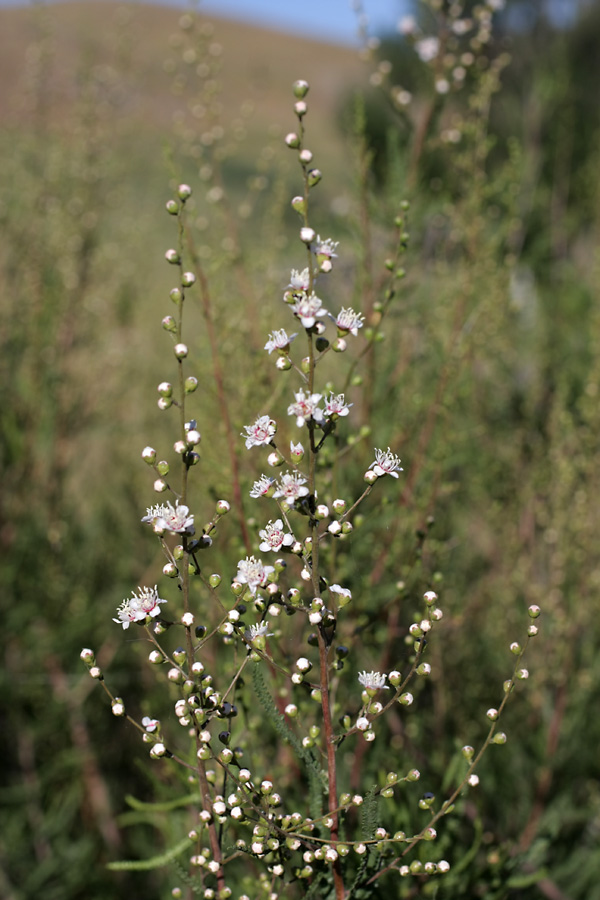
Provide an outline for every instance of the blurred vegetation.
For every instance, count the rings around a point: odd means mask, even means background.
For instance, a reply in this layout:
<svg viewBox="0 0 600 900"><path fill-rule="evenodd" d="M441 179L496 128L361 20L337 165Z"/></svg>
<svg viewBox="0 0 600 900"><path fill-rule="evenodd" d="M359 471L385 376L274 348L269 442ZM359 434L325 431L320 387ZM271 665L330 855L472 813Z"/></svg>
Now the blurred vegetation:
<svg viewBox="0 0 600 900"><path fill-rule="evenodd" d="M597 707L600 693L598 512L600 427L599 82L600 3L586 3L565 27L552 22L544 4L512 0L499 20L482 66L461 94L433 96L428 74L407 42L384 37L367 62L366 76L384 59L392 65L379 84L328 99L327 115L317 115L323 86L308 71L292 75L311 79L309 138L322 171L321 232L341 241L331 301L362 309L375 329L390 276L384 265L397 240L393 224L401 199L410 199L410 241L380 344L362 361L353 412L357 429L366 414L377 445L397 449L406 467L396 495L369 509L347 552L330 561L337 580L352 587L359 623L344 637L355 668L387 669L402 658L406 630L424 588L438 584L447 616L430 649L434 673L407 717L390 719L390 732L369 753L369 773L418 766L424 775L418 791L387 812L390 830L420 828L415 799L420 789L450 793L458 748L484 736L486 707L497 705L511 668L510 641L522 638L529 603L542 606L541 633L527 660L532 676L507 709L507 747L490 749L480 769L481 783L441 825L435 851L454 865L445 879L382 882L381 896L600 899L600 798ZM269 134L253 112L232 119L219 91L222 61L212 31L170 11L173 35L160 57L140 63L138 35L145 16L110 7L112 40L100 50L91 33L67 82L55 51L52 8L37 10L23 60L15 116L0 135L0 258L2 403L0 407L0 530L3 626L0 893L9 900L166 896L174 880L170 872L109 872L105 864L114 859L145 859L178 842L190 827L189 811L155 820L138 807L125 812L124 794L146 801L173 798L166 774L138 763L145 753L135 733L113 718L79 662L80 647L91 646L127 706L148 714L155 689L144 662L145 649L110 621L116 607L136 584L157 582L162 565L139 522L152 490L138 452L158 440L163 420L150 399L163 377L161 320L171 284L161 255L175 241L162 206L172 185L183 179L195 188L192 239L210 287L212 308L198 304L191 342L203 387L198 413L209 508L216 497L230 495L232 465L238 465L245 495L256 476L253 459L227 456L226 428L206 323L214 320L233 434L284 385L260 355L267 333L280 325L280 295L297 257L289 199L298 186L280 137L294 122L275 118ZM153 121L129 115L128 101L148 74L173 88ZM212 550L215 571L232 572L243 545L233 522ZM339 473L339 493L359 479L372 457L371 437L359 441ZM345 790L368 762L349 752ZM414 95L407 110L389 101L394 84ZM248 727L261 727L261 714L248 701ZM335 103L342 131L332 138ZM243 103L245 82L239 78L236 100ZM288 102L288 83L273 88Z"/></svg>

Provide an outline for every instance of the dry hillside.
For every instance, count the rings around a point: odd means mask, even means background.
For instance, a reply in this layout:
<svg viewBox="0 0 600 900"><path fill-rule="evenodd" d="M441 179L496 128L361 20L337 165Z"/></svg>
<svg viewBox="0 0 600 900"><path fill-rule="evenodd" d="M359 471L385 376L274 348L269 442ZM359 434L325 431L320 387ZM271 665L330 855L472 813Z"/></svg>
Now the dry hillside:
<svg viewBox="0 0 600 900"><path fill-rule="evenodd" d="M90 66L103 66L119 73L122 114L142 128L167 127L182 101L172 95L172 80L164 67L176 52L171 46L181 12L173 8L138 4L123 4L95 1L62 3L39 9L23 8L0 9L0 120L29 126L31 103L27 95L42 57L44 61L44 91L52 119L59 120L77 93L77 85ZM212 17L206 19L214 25L214 41L222 47L220 85L224 119L235 117L243 103L253 102L252 129L261 130L276 122L285 128L292 124L289 84L299 77L309 78L313 86L312 127L318 126L322 141L340 141L335 126L335 113L341 94L366 76L355 51Z"/></svg>

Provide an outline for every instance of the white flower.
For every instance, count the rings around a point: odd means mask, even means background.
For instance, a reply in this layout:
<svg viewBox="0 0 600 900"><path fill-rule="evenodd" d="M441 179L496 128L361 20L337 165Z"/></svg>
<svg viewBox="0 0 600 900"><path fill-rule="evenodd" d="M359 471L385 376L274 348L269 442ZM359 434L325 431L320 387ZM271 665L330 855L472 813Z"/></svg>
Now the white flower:
<svg viewBox="0 0 600 900"><path fill-rule="evenodd" d="M309 269L305 268L301 272L292 268L291 273L290 282L287 288L294 291L303 292L307 292L310 282L310 276Z"/></svg>
<svg viewBox="0 0 600 900"><path fill-rule="evenodd" d="M410 15L407 15L402 17L399 21L397 26L398 30L401 34L408 35L414 33L416 29L416 22L414 16Z"/></svg>
<svg viewBox="0 0 600 900"><path fill-rule="evenodd" d="M309 494L309 489L305 487L306 479L298 473L285 472L280 479L276 490L273 495L275 499L280 498L284 498L289 504L293 504L296 500Z"/></svg>
<svg viewBox="0 0 600 900"><path fill-rule="evenodd" d="M256 499L258 497L267 495L275 481L275 479L269 476L263 474L258 481L255 481L253 487L249 492L251 497Z"/></svg>
<svg viewBox="0 0 600 900"><path fill-rule="evenodd" d="M327 315L327 310L322 307L322 301L313 291L309 296L305 295L299 296L292 307L292 311L300 320L304 328L311 328L315 323L317 318Z"/></svg>
<svg viewBox="0 0 600 900"><path fill-rule="evenodd" d="M340 331L349 332L355 336L357 335L358 329L362 327L364 322L364 316L356 312L351 308L342 308L335 321L337 327Z"/></svg>
<svg viewBox="0 0 600 900"><path fill-rule="evenodd" d="M329 591L338 594L342 597L347 598L349 601L352 597L351 590L344 588L338 584L334 584L329 586Z"/></svg>
<svg viewBox="0 0 600 900"><path fill-rule="evenodd" d="M420 59L424 62L429 62L436 58L439 52L440 43L438 38L434 37L427 37L420 40L415 43L415 49Z"/></svg>
<svg viewBox="0 0 600 900"><path fill-rule="evenodd" d="M139 621L144 617L140 612L139 608L129 600L124 600L117 610L118 618L113 618L113 621L118 624L122 624L124 630L127 630L131 622Z"/></svg>
<svg viewBox="0 0 600 900"><path fill-rule="evenodd" d="M263 415L258 417L253 425L249 426L244 426L247 435L240 435L245 438L245 443L247 450L254 446L268 445L271 441L276 431L276 422L267 415Z"/></svg>
<svg viewBox="0 0 600 900"><path fill-rule="evenodd" d="M156 523L161 526L166 530L174 534L179 533L194 534L194 515L189 513L189 508L185 505L179 505L178 500L175 508L169 501L163 508L163 512Z"/></svg>
<svg viewBox="0 0 600 900"><path fill-rule="evenodd" d="M259 531L259 535L262 540L260 547L261 552L266 552L271 550L276 552L280 550L282 546L290 546L294 541L292 533L285 533L283 529L283 523L281 519L277 519L275 522L269 521L265 529Z"/></svg>
<svg viewBox="0 0 600 900"><path fill-rule="evenodd" d="M150 507L146 509L146 514L141 520L142 522L147 523L153 522L160 518L168 512L168 507L164 504L159 504Z"/></svg>
<svg viewBox="0 0 600 900"><path fill-rule="evenodd" d="M147 514L142 518L141 522L151 522L157 530L173 533L177 533L194 534L194 515L189 513L189 507L182 505L177 501L175 508L170 502L147 508Z"/></svg>
<svg viewBox="0 0 600 900"><path fill-rule="evenodd" d="M273 633L268 632L269 623L265 621L263 623L251 625L248 629L245 630L244 635L245 639L249 642L251 642L258 637L265 637L272 636Z"/></svg>
<svg viewBox="0 0 600 900"><path fill-rule="evenodd" d="M155 732L159 725L159 720L155 719L145 716L142 720L142 724L146 731L146 732L150 733Z"/></svg>
<svg viewBox="0 0 600 900"><path fill-rule="evenodd" d="M345 394L334 395L332 391L329 398L325 402L325 415L327 418L338 417L343 417L348 415L349 409L353 404L345 404Z"/></svg>
<svg viewBox="0 0 600 900"><path fill-rule="evenodd" d="M269 351L269 355L273 350L286 351L291 343L297 335L296 333L288 336L285 329L276 330L269 334L269 339L263 348Z"/></svg>
<svg viewBox="0 0 600 900"><path fill-rule="evenodd" d="M112 618L118 624L122 624L125 631L128 628L130 623L144 620L147 616L154 617L160 614L160 604L167 602L166 600L159 598L156 585L154 588L138 587L138 594L132 591L132 597L124 600L119 607L117 611L118 618Z"/></svg>
<svg viewBox="0 0 600 900"><path fill-rule="evenodd" d="M266 585L269 574L275 571L273 566L265 566L262 561L250 556L238 562L238 569L235 580L243 584L247 584L253 596L256 595L257 589Z"/></svg>
<svg viewBox="0 0 600 900"><path fill-rule="evenodd" d="M322 240L318 234L316 240L312 249L315 255L327 258L329 259L337 257L335 251L339 243L330 239Z"/></svg>
<svg viewBox="0 0 600 900"><path fill-rule="evenodd" d="M370 672L362 671L358 677L359 682L366 690L388 689L388 685L385 684L386 679L386 675L375 671Z"/></svg>
<svg viewBox="0 0 600 900"><path fill-rule="evenodd" d="M375 448L376 461L369 466L379 476L388 474L395 478L398 478L398 471L404 471L400 465L401 460L398 456L392 453L389 447L386 451Z"/></svg>
<svg viewBox="0 0 600 900"><path fill-rule="evenodd" d="M296 416L296 423L299 428L311 418L320 423L323 419L323 411L317 407L321 398L322 394L305 394L303 388L301 390L295 393L296 402L292 404L288 408L288 414Z"/></svg>

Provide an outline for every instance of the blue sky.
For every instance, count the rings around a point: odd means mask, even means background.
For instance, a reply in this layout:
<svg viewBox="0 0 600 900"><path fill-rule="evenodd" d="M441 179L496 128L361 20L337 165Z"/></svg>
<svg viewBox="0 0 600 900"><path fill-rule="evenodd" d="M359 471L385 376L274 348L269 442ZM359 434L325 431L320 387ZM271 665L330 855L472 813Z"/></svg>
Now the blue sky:
<svg viewBox="0 0 600 900"><path fill-rule="evenodd" d="M199 8L209 14L236 19L330 42L349 44L357 44L357 16L352 7L352 0L201 0ZM399 18L410 11L411 0L362 0L363 7L368 17L370 35L394 31ZM594 0L545 0L546 9L555 25L563 26L570 24L576 16L578 8ZM129 2L147 2L184 9L189 8L190 0L129 0ZM28 5L28 0L0 0L0 7Z"/></svg>
<svg viewBox="0 0 600 900"><path fill-rule="evenodd" d="M200 9L210 14L246 21L302 35L340 43L356 44L357 16L352 9L351 0L201 0ZM363 5L367 14L372 34L394 30L401 15L406 13L410 5L410 0L363 0ZM189 3L185 0L149 0L160 5L189 8ZM27 5L27 0L0 0L0 6L17 6Z"/></svg>

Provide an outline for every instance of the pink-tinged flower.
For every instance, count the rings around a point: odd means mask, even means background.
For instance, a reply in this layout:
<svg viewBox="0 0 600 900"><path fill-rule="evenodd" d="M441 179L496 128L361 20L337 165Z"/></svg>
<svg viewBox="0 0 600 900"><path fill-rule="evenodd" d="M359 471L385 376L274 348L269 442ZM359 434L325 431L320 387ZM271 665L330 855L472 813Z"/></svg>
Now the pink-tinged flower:
<svg viewBox="0 0 600 900"><path fill-rule="evenodd" d="M317 319L323 316L327 315L327 310L322 307L322 301L313 291L309 296L303 295L298 297L292 307L292 311L300 320L303 327L309 328L313 327Z"/></svg>
<svg viewBox="0 0 600 900"><path fill-rule="evenodd" d="M358 333L358 329L362 327L364 322L364 316L356 312L351 308L342 308L335 321L335 323L339 331L343 333L350 333L356 337Z"/></svg>
<svg viewBox="0 0 600 900"><path fill-rule="evenodd" d="M303 459L304 453L304 448L301 442L295 444L292 440L290 443L290 451L293 463L298 463Z"/></svg>
<svg viewBox="0 0 600 900"><path fill-rule="evenodd" d="M269 445L276 431L276 422L267 415L263 415L258 417L253 425L249 426L244 426L246 433L241 435L245 440L246 449L249 449L254 446Z"/></svg>
<svg viewBox="0 0 600 900"><path fill-rule="evenodd" d="M335 395L331 392L329 399L326 399L325 404L325 415L327 418L340 417L346 417L349 413L349 408L354 404L346 404L344 394Z"/></svg>
<svg viewBox="0 0 600 900"><path fill-rule="evenodd" d="M372 468L376 475L380 476L388 474L395 478L399 477L398 472L403 470L400 464L401 461L399 457L391 452L389 446L386 452L375 448L376 461L368 468Z"/></svg>
<svg viewBox="0 0 600 900"><path fill-rule="evenodd" d="M194 515L189 513L189 508L185 505L179 505L178 500L175 507L169 502L163 506L163 511L156 521L155 526L163 529L173 534L186 534L190 535L194 534Z"/></svg>
<svg viewBox="0 0 600 900"><path fill-rule="evenodd" d="M118 618L112 618L116 623L122 625L125 631L132 622L138 622L146 619L147 616L156 617L160 612L160 604L168 602L158 596L157 587L152 588L142 587L138 588L138 594L132 591L132 597L124 600L117 610L117 614Z"/></svg>
<svg viewBox="0 0 600 900"><path fill-rule="evenodd" d="M117 618L113 617L113 621L122 625L124 630L127 630L129 626L132 622L140 621L143 616L138 608L137 604L133 603L131 599L125 599L117 609Z"/></svg>
<svg viewBox="0 0 600 900"><path fill-rule="evenodd" d="M275 571L273 566L264 565L261 560L256 559L253 555L238 562L238 569L235 580L243 584L247 584L252 595L255 596L258 588L266 586L268 575Z"/></svg>
<svg viewBox="0 0 600 900"><path fill-rule="evenodd" d="M288 288L295 292L300 292L304 293L307 292L310 284L310 273L308 267L300 271L293 269L291 271L290 283L288 284Z"/></svg>
<svg viewBox="0 0 600 900"><path fill-rule="evenodd" d="M429 62L436 58L439 52L440 42L437 37L425 37L415 43L415 49L420 59L424 62Z"/></svg>
<svg viewBox="0 0 600 900"><path fill-rule="evenodd" d="M288 414L296 416L296 425L300 427L312 418L317 422L323 422L323 411L317 407L321 398L322 394L305 394L303 388L301 390L295 393L296 401L288 407Z"/></svg>
<svg viewBox="0 0 600 900"><path fill-rule="evenodd" d="M285 472L281 477L273 496L275 499L282 498L291 505L297 500L309 494L309 489L305 486L307 479L298 473Z"/></svg>
<svg viewBox="0 0 600 900"><path fill-rule="evenodd" d="M320 235L318 235L312 249L316 256L329 259L338 257L335 251L339 244L339 242L335 242L331 239L321 240Z"/></svg>
<svg viewBox="0 0 600 900"><path fill-rule="evenodd" d="M365 689L369 690L388 689L388 687L385 683L387 675L375 671L369 672L364 671L359 674L358 678L359 682Z"/></svg>
<svg viewBox="0 0 600 900"><path fill-rule="evenodd" d="M157 730L160 723L158 719L153 719L149 717L145 716L142 720L142 724L145 729L147 733L152 733Z"/></svg>
<svg viewBox="0 0 600 900"><path fill-rule="evenodd" d="M261 552L273 551L278 552L282 546L289 547L294 543L294 538L292 534L284 532L282 519L278 519L274 522L270 521L264 529L259 531L259 536L262 540L260 547Z"/></svg>
<svg viewBox="0 0 600 900"><path fill-rule="evenodd" d="M296 333L288 336L286 330L282 329L269 334L269 339L265 345L264 349L268 350L270 355L273 350L282 351L287 351L291 343L297 335Z"/></svg>
<svg viewBox="0 0 600 900"><path fill-rule="evenodd" d="M275 479L269 476L262 474L260 479L254 482L253 488L249 492L251 497L255 499L262 496L267 496L271 490L272 487L275 482Z"/></svg>

